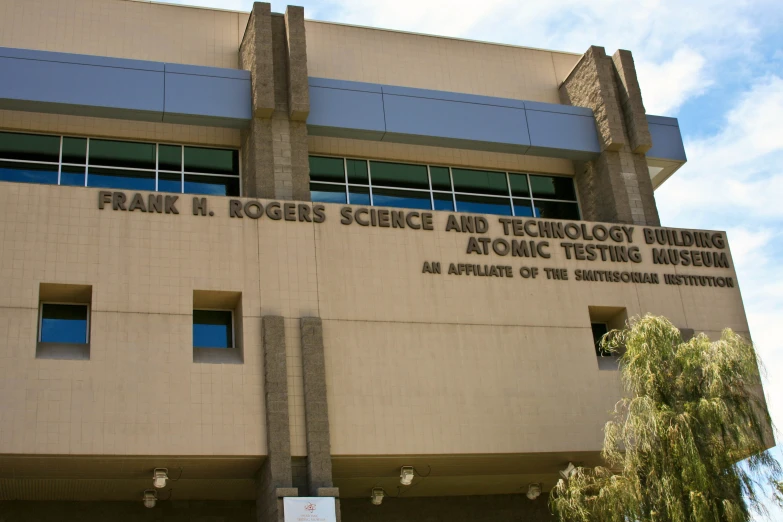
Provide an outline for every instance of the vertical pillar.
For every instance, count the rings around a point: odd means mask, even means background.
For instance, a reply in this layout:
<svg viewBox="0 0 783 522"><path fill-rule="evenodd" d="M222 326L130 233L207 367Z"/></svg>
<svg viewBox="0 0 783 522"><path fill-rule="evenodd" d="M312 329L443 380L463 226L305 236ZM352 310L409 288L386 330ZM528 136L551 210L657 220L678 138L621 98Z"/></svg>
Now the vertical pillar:
<svg viewBox="0 0 783 522"><path fill-rule="evenodd" d="M292 476L287 383L286 353L284 319L280 316L264 316L262 320L264 356L264 376L268 455L257 476L257 518L259 522L283 522L283 505L282 498L286 496L298 496L298 490L292 487Z"/></svg>
<svg viewBox="0 0 783 522"><path fill-rule="evenodd" d="M321 318L307 317L301 319L301 341L304 385L305 421L307 456L307 472L309 496L335 497L337 520L340 521L339 492L338 488L333 487L327 395L325 373L325 362L322 323Z"/></svg>
<svg viewBox="0 0 783 522"><path fill-rule="evenodd" d="M651 146L651 140L631 52L618 50L613 59L607 57L603 47L591 46L560 87L561 100L567 104L591 108L594 113L602 152L596 160L576 163L575 169L584 218L589 220L650 225L660 225L645 155Z"/></svg>
<svg viewBox="0 0 783 522"><path fill-rule="evenodd" d="M309 113L309 90L307 76L306 40L303 8L289 6L284 15L272 13L269 3L255 2L240 48L240 67L251 71L251 89L253 100L253 121L248 129L242 131L242 167L244 192L245 196L273 199L286 199L309 200L309 165L306 120Z"/></svg>

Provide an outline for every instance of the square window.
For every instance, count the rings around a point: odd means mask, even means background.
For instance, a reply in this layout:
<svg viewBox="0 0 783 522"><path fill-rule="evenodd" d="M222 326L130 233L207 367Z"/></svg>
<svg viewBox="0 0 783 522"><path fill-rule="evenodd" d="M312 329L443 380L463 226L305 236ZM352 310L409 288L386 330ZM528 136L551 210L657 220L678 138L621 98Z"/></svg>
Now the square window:
<svg viewBox="0 0 783 522"><path fill-rule="evenodd" d="M87 344L89 335L89 306L84 304L41 303L40 316L39 342L48 343L73 344Z"/></svg>
<svg viewBox="0 0 783 522"><path fill-rule="evenodd" d="M220 364L243 364L243 317L241 292L206 290L193 290L193 316L192 320L193 348L193 362L197 363Z"/></svg>
<svg viewBox="0 0 783 522"><path fill-rule="evenodd" d="M90 360L91 303L92 289L90 285L81 285L50 283L39 283L39 303L37 331L36 358L48 359Z"/></svg>
<svg viewBox="0 0 783 522"><path fill-rule="evenodd" d="M229 310L193 310L193 344L194 348L212 348L227 349L234 348L233 312Z"/></svg>

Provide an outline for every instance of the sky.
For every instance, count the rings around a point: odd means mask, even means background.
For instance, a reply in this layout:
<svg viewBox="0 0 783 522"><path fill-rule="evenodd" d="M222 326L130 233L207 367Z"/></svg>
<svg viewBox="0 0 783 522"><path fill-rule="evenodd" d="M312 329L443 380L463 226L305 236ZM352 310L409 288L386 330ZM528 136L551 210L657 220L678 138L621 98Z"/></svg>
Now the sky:
<svg viewBox="0 0 783 522"><path fill-rule="evenodd" d="M678 117L689 161L654 193L663 226L727 230L752 337L768 374L765 389L774 422L783 427L783 342L776 332L783 321L783 79L783 4L778 0L551 0L525 2L517 0L327 0L301 2L309 19L329 21L581 53L591 45L603 46L610 55L619 47L633 52L647 114ZM168 0L175 3L249 11L253 3L248 0ZM272 1L274 12L285 12L286 3ZM783 520L783 510L772 514L770 520ZM780 445L774 451L783 463Z"/></svg>

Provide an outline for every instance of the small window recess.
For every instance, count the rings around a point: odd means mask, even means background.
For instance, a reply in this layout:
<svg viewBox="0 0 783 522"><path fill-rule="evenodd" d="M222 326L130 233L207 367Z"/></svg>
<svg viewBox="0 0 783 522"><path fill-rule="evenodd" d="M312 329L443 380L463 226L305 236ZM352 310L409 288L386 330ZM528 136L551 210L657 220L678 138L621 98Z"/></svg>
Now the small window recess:
<svg viewBox="0 0 783 522"><path fill-rule="evenodd" d="M619 359L623 352L622 348L619 353L610 353L605 351L600 348L600 340L604 334L614 330L621 330L625 328L628 317L626 307L595 306L588 306L593 342L593 346L599 370L619 370Z"/></svg>
<svg viewBox="0 0 783 522"><path fill-rule="evenodd" d="M241 292L200 290L194 290L193 295L193 332L195 328L196 312L228 312L232 315L230 320L231 334L230 346L224 347L196 346L202 343L194 339L192 340L193 358L193 363L222 364L242 364L244 359L243 354L243 318Z"/></svg>
<svg viewBox="0 0 783 522"><path fill-rule="evenodd" d="M39 301L37 321L36 358L41 359L80 360L90 360L91 322L91 308L92 287L88 285L81 285L50 283L41 283L39 287ZM45 322L63 320L55 315L69 312L74 313L79 317L74 317L64 320L72 320L79 326L68 331L65 324L62 331L44 332ZM83 318L83 325L79 324L82 316L80 309L84 309ZM80 329L84 328L83 337Z"/></svg>

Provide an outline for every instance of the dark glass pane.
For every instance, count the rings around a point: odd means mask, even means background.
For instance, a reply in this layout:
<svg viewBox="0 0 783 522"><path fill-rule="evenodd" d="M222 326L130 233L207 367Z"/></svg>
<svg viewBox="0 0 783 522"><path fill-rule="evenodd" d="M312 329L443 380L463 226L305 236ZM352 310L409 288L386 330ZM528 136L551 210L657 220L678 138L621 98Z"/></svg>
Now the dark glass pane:
<svg viewBox="0 0 783 522"><path fill-rule="evenodd" d="M209 173L235 175L239 175L239 158L237 150L214 149L208 148L185 147L184 154L184 170L188 172Z"/></svg>
<svg viewBox="0 0 783 522"><path fill-rule="evenodd" d="M89 160L90 166L109 166L133 168L155 169L155 145L148 143L127 142L91 139L90 142Z"/></svg>
<svg viewBox="0 0 783 522"><path fill-rule="evenodd" d="M597 356L608 356L613 355L608 351L603 349L599 346L604 335L608 333L608 326L604 323L591 323L591 326L595 349Z"/></svg>
<svg viewBox="0 0 783 522"><path fill-rule="evenodd" d="M348 159L346 162L347 174L349 183L365 184L369 184L369 179L367 167L367 161L361 160Z"/></svg>
<svg viewBox="0 0 783 522"><path fill-rule="evenodd" d="M498 198L462 195L458 194L456 196L457 211L484 214L511 215L511 210L510 203L508 198Z"/></svg>
<svg viewBox="0 0 783 522"><path fill-rule="evenodd" d="M334 158L309 156L310 172L310 179L313 181L321 181L345 183L344 160L341 158Z"/></svg>
<svg viewBox="0 0 783 522"><path fill-rule="evenodd" d="M522 217L532 217L534 216L532 203L531 200L523 199L513 199L515 216Z"/></svg>
<svg viewBox="0 0 783 522"><path fill-rule="evenodd" d="M332 185L316 183L310 183L311 201L316 202L333 203L346 204L346 192L345 185Z"/></svg>
<svg viewBox="0 0 783 522"><path fill-rule="evenodd" d="M184 193L201 194L221 196L239 196L239 177L202 176L185 174L185 180Z"/></svg>
<svg viewBox="0 0 783 522"><path fill-rule="evenodd" d="M182 147L175 145L158 145L158 169L161 170L180 171L182 163Z"/></svg>
<svg viewBox="0 0 783 522"><path fill-rule="evenodd" d="M233 348L232 319L232 312L228 311L208 310L193 310L193 346L205 348Z"/></svg>
<svg viewBox="0 0 783 522"><path fill-rule="evenodd" d="M451 193L443 193L433 192L434 210L449 211L454 211L453 199Z"/></svg>
<svg viewBox="0 0 783 522"><path fill-rule="evenodd" d="M511 190L513 196L517 196L530 197L530 192L526 175L522 174L509 174L509 179Z"/></svg>
<svg viewBox="0 0 783 522"><path fill-rule="evenodd" d="M88 186L93 187L135 190L155 191L155 173L151 172L109 169L93 168L91 165L88 175Z"/></svg>
<svg viewBox="0 0 783 522"><path fill-rule="evenodd" d="M531 175L530 180L534 198L540 198L557 199L575 201L576 196L572 179L567 177L560 177Z"/></svg>
<svg viewBox="0 0 783 522"><path fill-rule="evenodd" d="M49 184L57 184L57 165L26 164L22 163L0 162L0 181Z"/></svg>
<svg viewBox="0 0 783 522"><path fill-rule="evenodd" d="M87 343L87 305L43 304L41 315L41 342L52 343L76 343L83 344Z"/></svg>
<svg viewBox="0 0 783 522"><path fill-rule="evenodd" d="M62 163L66 163L85 164L86 162L87 138L83 138L63 137Z"/></svg>
<svg viewBox="0 0 783 522"><path fill-rule="evenodd" d="M59 162L59 158L60 140L59 136L51 136L27 134L0 132L0 159L9 159L33 161L55 162Z"/></svg>
<svg viewBox="0 0 783 522"><path fill-rule="evenodd" d="M394 163L378 162L370 162L372 181L373 186L384 186L408 188L412 188L429 189L429 185L427 173L427 167L423 165L414 165Z"/></svg>
<svg viewBox="0 0 783 522"><path fill-rule="evenodd" d="M561 219L580 220L578 205L575 203L545 201L536 200L535 204L536 210L536 217L545 218Z"/></svg>
<svg viewBox="0 0 783 522"><path fill-rule="evenodd" d="M163 192L181 193L182 189L181 174L169 173L158 173L158 191Z"/></svg>
<svg viewBox="0 0 783 522"><path fill-rule="evenodd" d="M451 185L449 173L449 169L446 167L430 167L430 173L433 190L444 190L451 191Z"/></svg>
<svg viewBox="0 0 783 522"><path fill-rule="evenodd" d="M373 188L373 202L374 206L381 206L416 209L423 209L427 210L431 209L431 204L429 192L408 191Z"/></svg>
<svg viewBox="0 0 783 522"><path fill-rule="evenodd" d="M506 174L501 172L482 171L452 168L452 173L455 192L466 192L486 194L508 195L508 189L506 181Z"/></svg>
<svg viewBox="0 0 783 522"><path fill-rule="evenodd" d="M85 167L62 166L60 180L60 185L75 186L85 186Z"/></svg>
<svg viewBox="0 0 783 522"><path fill-rule="evenodd" d="M349 186L349 198L350 204L355 205L370 205L369 188L363 187Z"/></svg>

